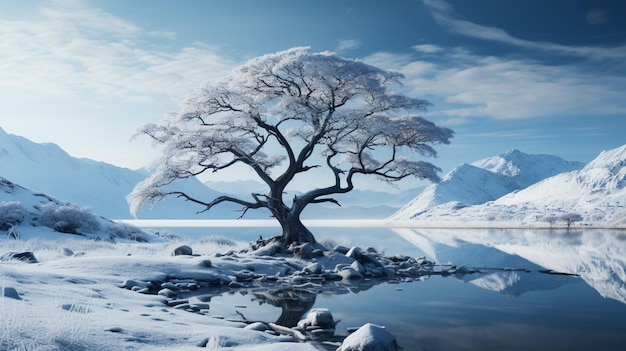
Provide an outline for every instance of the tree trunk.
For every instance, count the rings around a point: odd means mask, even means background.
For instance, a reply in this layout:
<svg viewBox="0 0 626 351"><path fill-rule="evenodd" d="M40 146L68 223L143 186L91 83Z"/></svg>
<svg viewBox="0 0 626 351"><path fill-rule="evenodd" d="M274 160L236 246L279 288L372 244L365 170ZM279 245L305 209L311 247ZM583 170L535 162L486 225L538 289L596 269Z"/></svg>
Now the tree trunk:
<svg viewBox="0 0 626 351"><path fill-rule="evenodd" d="M307 228L304 225L298 216L289 213L285 216L277 217L282 228L282 239L285 247L287 247L294 243L298 244L302 244L307 243L314 245L317 243L311 231Z"/></svg>

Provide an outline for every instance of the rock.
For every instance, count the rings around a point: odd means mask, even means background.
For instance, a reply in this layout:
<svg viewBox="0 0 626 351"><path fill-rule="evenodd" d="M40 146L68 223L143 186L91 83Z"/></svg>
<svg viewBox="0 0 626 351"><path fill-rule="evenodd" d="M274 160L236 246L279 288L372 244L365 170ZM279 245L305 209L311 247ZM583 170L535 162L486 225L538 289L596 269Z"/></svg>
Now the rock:
<svg viewBox="0 0 626 351"><path fill-rule="evenodd" d="M396 339L393 335L386 331L385 328L380 326L368 323L358 329L358 330L346 337L337 351L396 351L400 350L397 344Z"/></svg>
<svg viewBox="0 0 626 351"><path fill-rule="evenodd" d="M189 300L187 299L175 299L173 300L167 301L167 305L171 307L173 307L184 304L189 304Z"/></svg>
<svg viewBox="0 0 626 351"><path fill-rule="evenodd" d="M107 331L114 333L123 333L124 331L124 329L120 327L112 327L104 330Z"/></svg>
<svg viewBox="0 0 626 351"><path fill-rule="evenodd" d="M303 259L310 259L314 257L313 252L313 247L310 243L306 243L301 245L293 247L292 249L294 256Z"/></svg>
<svg viewBox="0 0 626 351"><path fill-rule="evenodd" d="M212 261L208 259L203 259L205 260L201 260L199 263L200 266L203 267L211 268L212 266Z"/></svg>
<svg viewBox="0 0 626 351"><path fill-rule="evenodd" d="M321 264L317 263L313 263L308 265L303 268L303 272L309 274L320 274L323 272L323 268Z"/></svg>
<svg viewBox="0 0 626 351"><path fill-rule="evenodd" d="M324 266L329 267L333 267L339 264L345 264L350 265L354 260L350 258L343 254L337 253L331 253L324 257L319 259L318 262L323 263Z"/></svg>
<svg viewBox="0 0 626 351"><path fill-rule="evenodd" d="M0 261L4 261L17 260L29 263L38 263L38 261L35 257L33 253L33 252L28 251L26 252L10 252L6 253L1 256L0 257Z"/></svg>
<svg viewBox="0 0 626 351"><path fill-rule="evenodd" d="M63 250L62 250L64 255L67 256L74 256L75 254L76 253L72 250L68 248L63 248Z"/></svg>
<svg viewBox="0 0 626 351"><path fill-rule="evenodd" d="M0 289L0 297L9 298L11 298L17 300L22 300L15 288L9 287L2 287L4 288Z"/></svg>
<svg viewBox="0 0 626 351"><path fill-rule="evenodd" d="M168 281L161 284L161 288L164 289L169 289L173 291L177 291L181 290L179 286L177 284Z"/></svg>
<svg viewBox="0 0 626 351"><path fill-rule="evenodd" d="M268 325L264 323L260 322L255 322L245 326L244 329L254 330L259 331L265 331L270 329Z"/></svg>
<svg viewBox="0 0 626 351"><path fill-rule="evenodd" d="M130 279L127 279L122 283L122 287L127 289L134 290L149 288L149 287L151 283L147 282Z"/></svg>
<svg viewBox="0 0 626 351"><path fill-rule="evenodd" d="M345 255L356 260L361 259L359 258L363 255L360 248L358 247L353 247L349 249L349 250Z"/></svg>
<svg viewBox="0 0 626 351"><path fill-rule="evenodd" d="M244 285L240 283L235 281L231 281L228 285L229 288L236 289L244 287L242 286Z"/></svg>
<svg viewBox="0 0 626 351"><path fill-rule="evenodd" d="M176 292L173 291L167 288L165 288L158 291L158 295L166 297L172 298L176 296Z"/></svg>
<svg viewBox="0 0 626 351"><path fill-rule="evenodd" d="M356 261L355 261L349 266L352 268L357 271L361 274L362 274L365 272L365 268L364 267L360 262Z"/></svg>
<svg viewBox="0 0 626 351"><path fill-rule="evenodd" d="M299 321L297 325L304 330L311 329L310 327L314 327L320 329L332 329L334 332L335 326L335 322L331 313L329 309L323 308L312 308L305 319Z"/></svg>
<svg viewBox="0 0 626 351"><path fill-rule="evenodd" d="M350 249L344 246L338 245L333 248L333 251L341 254L345 255Z"/></svg>
<svg viewBox="0 0 626 351"><path fill-rule="evenodd" d="M347 280L353 280L362 279L363 275L353 268L351 267L347 267L337 272L338 275L342 277L342 279Z"/></svg>
<svg viewBox="0 0 626 351"><path fill-rule="evenodd" d="M193 255L193 251L192 248L186 245L183 245L178 247L173 251L172 256L186 255L190 255L189 256Z"/></svg>

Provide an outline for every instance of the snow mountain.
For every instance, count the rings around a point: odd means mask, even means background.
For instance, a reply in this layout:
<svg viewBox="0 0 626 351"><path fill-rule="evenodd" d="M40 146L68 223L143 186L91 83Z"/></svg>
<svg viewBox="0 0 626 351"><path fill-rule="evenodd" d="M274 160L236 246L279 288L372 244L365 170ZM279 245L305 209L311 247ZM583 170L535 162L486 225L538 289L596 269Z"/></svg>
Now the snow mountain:
<svg viewBox="0 0 626 351"><path fill-rule="evenodd" d="M585 165L583 163L567 161L553 155L530 155L517 150L512 150L501 155L480 160L470 164L461 164L443 177L441 183L429 185L415 198L391 217L395 220L404 220L417 218L421 215L438 207L447 211L454 211L465 207L483 204L497 199L505 195L525 188L537 182L560 173L580 169Z"/></svg>
<svg viewBox="0 0 626 351"><path fill-rule="evenodd" d="M561 226L580 225L606 227L626 227L626 144L616 149L605 151L581 169L560 173L542 180L518 191L512 192L486 203L454 208L450 203L424 209L417 207L418 211L405 207L392 217L398 220L416 220L431 225L496 226L500 227L523 226Z"/></svg>
<svg viewBox="0 0 626 351"><path fill-rule="evenodd" d="M109 218L120 219L131 218L126 198L136 184L145 179L146 173L88 159L72 157L54 143L35 143L25 138L7 133L0 127L0 177L25 187L77 205L90 207L94 212ZM199 208L181 199L170 198L139 212L138 218L152 218L171 219L194 218ZM219 196L218 192L208 188L194 178L177 184L177 187L206 198ZM232 209L225 206L202 218L236 218L237 214Z"/></svg>
<svg viewBox="0 0 626 351"><path fill-rule="evenodd" d="M422 188L414 188L402 192L394 193L379 191L355 189L345 194L337 194L333 197L339 202L341 206L334 204L313 204L307 207L302 214L302 219L357 219L362 218L373 219L377 218L382 219L391 215L413 198L413 194L419 192ZM205 181L204 184L210 188L217 189L221 192L252 201L250 193L258 193L265 194L268 190L266 185L260 182L251 180L243 181ZM295 191L290 191L285 194L291 196L302 193Z"/></svg>
<svg viewBox="0 0 626 351"><path fill-rule="evenodd" d="M54 143L35 143L25 138L7 133L0 127L0 177L25 187L83 207L90 207L94 212L108 218L123 219L131 219L126 197L135 186L149 175L148 170L132 170L89 159L72 157ZM363 190L354 190L350 193L337 196L342 206L319 204L308 206L302 217L307 219L376 218L384 218L392 214L408 201L407 195L415 192L407 192L395 194ZM235 204L223 203L200 215L195 213L203 209L197 205L178 198L169 197L149 208L142 209L138 215L138 219L237 219L240 215L241 206ZM264 184L252 181L236 182L209 182L205 184L195 179L189 179L176 184L176 189L185 191L204 199L212 199L225 194L229 194L252 200L250 196L252 192L266 193ZM244 219L269 219L271 214L266 210L261 209L247 212Z"/></svg>

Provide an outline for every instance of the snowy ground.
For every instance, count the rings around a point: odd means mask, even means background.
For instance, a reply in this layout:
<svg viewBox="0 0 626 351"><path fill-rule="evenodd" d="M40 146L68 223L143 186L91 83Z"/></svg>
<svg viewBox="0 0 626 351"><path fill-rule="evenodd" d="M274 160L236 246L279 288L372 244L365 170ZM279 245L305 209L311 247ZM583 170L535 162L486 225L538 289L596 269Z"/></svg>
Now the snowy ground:
<svg viewBox="0 0 626 351"><path fill-rule="evenodd" d="M249 274L266 277L285 276L285 271L313 270L311 262L281 257L270 258L251 255L220 255L222 253L247 247L247 243L234 243L226 239L212 238L193 242L113 243L83 239L77 236L57 233L43 227L32 227L27 230L20 229L21 241L0 239L0 256L8 252L32 251L39 263L29 263L16 260L0 261L0 316L0 350L187 350L202 347L211 349L247 350L319 350L321 345L311 342L299 342L297 336L252 330L245 321L226 320L176 307L165 296L138 292L142 285L151 282L181 281L202 282L221 280L234 282L233 277ZM327 266L343 265L343 276L363 274L366 270L348 256L337 254L317 260L323 271ZM356 350L360 348L349 348L348 341L357 347L381 331L370 325L343 343L341 350ZM194 255L172 256L173 249L187 243L194 251ZM393 344L394 340L385 339L384 331L380 341ZM303 285L314 289L317 285L308 281Z"/></svg>

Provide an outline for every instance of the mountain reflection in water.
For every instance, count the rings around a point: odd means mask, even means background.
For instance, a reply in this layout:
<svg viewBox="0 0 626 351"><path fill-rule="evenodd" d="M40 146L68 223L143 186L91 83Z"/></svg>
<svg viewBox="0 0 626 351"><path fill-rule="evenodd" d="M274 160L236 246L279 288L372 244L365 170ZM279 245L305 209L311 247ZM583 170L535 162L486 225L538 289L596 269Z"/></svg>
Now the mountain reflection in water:
<svg viewBox="0 0 626 351"><path fill-rule="evenodd" d="M393 231L417 247L433 260L440 263L448 261L471 267L490 267L541 268L578 275L603 297L614 299L626 304L626 232L613 230L521 230L517 229L479 230L475 229L457 230L431 229L427 230L403 228L394 228ZM472 282L481 287L517 296L527 291L547 289L552 289L571 280L550 276L540 276L541 281L530 281L522 279L523 275L498 272L491 278L484 277Z"/></svg>

